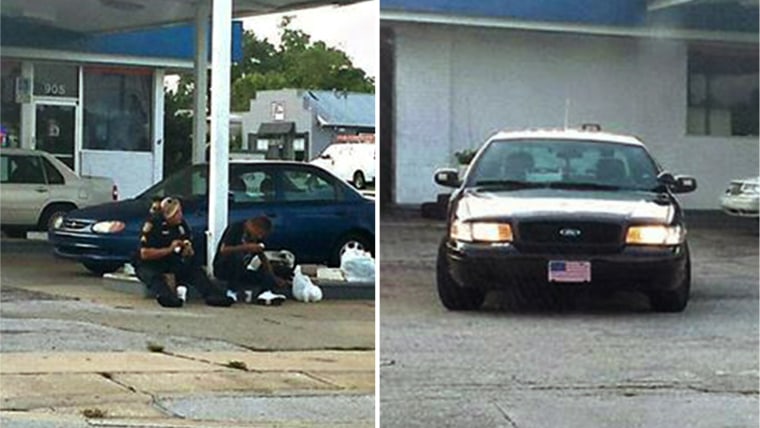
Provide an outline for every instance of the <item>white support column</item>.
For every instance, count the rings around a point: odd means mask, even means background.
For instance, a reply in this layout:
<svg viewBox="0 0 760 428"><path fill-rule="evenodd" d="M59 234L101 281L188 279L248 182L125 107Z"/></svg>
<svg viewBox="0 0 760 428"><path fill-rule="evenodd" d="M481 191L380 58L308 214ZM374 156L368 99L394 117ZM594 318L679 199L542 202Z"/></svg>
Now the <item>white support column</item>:
<svg viewBox="0 0 760 428"><path fill-rule="evenodd" d="M232 0L213 0L212 15L212 54L210 127L211 135L211 144L209 166L209 220L207 234L207 265L210 273L217 245L226 226L228 215L228 189L230 86L232 16Z"/></svg>
<svg viewBox="0 0 760 428"><path fill-rule="evenodd" d="M153 145L153 182L155 183L163 179L163 161L165 148L164 139L164 83L165 71L162 69L156 69L154 72L154 80L153 87L154 91L153 100L153 112L152 125L153 133L152 137Z"/></svg>
<svg viewBox="0 0 760 428"><path fill-rule="evenodd" d="M210 8L209 0L200 0L197 7L195 22L195 48L194 71L193 122L192 163L197 164L206 162L205 155L207 128L207 105L208 99L207 95L208 85L208 36Z"/></svg>
<svg viewBox="0 0 760 428"><path fill-rule="evenodd" d="M36 113L32 94L32 98L21 104L20 146L22 148L32 149L36 146L34 142L36 125L35 123L36 117ZM21 78L26 79L30 85L29 92L31 95L33 86L33 63L24 60L21 67Z"/></svg>

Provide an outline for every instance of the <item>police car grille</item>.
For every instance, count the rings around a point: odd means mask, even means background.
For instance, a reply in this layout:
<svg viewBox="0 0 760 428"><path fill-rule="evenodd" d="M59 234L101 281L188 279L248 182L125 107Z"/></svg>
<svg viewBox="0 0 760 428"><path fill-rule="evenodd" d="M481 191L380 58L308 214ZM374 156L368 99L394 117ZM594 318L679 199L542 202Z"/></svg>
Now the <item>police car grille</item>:
<svg viewBox="0 0 760 428"><path fill-rule="evenodd" d="M600 222L558 221L533 221L533 222L520 222L517 227L517 237L520 243L531 245L541 244L563 246L594 246L598 245L602 246L617 245L621 242L622 237L620 224Z"/></svg>

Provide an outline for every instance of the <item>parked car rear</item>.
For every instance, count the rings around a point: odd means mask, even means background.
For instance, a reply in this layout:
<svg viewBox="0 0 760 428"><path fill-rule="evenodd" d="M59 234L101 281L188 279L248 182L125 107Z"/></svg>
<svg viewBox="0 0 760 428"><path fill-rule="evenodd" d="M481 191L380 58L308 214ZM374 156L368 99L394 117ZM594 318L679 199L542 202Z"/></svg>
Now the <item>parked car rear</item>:
<svg viewBox="0 0 760 428"><path fill-rule="evenodd" d="M53 156L43 151L20 149L3 149L0 153L0 192L2 199L0 210L3 227L28 227L46 230L68 212L76 209L112 201L118 199L118 190L112 179L103 177L79 176L66 165Z"/></svg>
<svg viewBox="0 0 760 428"><path fill-rule="evenodd" d="M338 142L330 145L317 157L310 162L313 164L328 170L340 178L352 184L359 189L364 189L368 183L373 183L375 180L376 166L375 168L376 152L376 145L373 143L346 143Z"/></svg>

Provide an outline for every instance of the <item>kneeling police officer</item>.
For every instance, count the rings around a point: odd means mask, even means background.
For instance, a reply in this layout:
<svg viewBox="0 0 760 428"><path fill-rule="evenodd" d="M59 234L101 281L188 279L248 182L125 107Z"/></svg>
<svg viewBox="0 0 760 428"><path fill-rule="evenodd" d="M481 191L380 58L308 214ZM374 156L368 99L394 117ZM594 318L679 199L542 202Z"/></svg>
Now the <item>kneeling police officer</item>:
<svg viewBox="0 0 760 428"><path fill-rule="evenodd" d="M162 307L179 307L183 305L185 296L177 293L177 284L191 285L199 291L209 306L230 306L234 301L225 296L223 290L212 283L201 267L195 264L193 260L194 253L190 228L184 220L181 205L177 198L167 197L159 201L156 201L151 208L151 216L144 224L141 233L139 251L136 258L136 275L156 295L157 301Z"/></svg>

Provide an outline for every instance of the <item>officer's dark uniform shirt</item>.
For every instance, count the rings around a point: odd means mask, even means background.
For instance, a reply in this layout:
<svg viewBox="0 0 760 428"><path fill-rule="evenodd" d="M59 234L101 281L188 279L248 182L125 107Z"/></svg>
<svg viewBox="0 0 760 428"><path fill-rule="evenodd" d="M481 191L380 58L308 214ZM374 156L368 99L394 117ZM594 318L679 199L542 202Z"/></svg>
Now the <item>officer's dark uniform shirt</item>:
<svg viewBox="0 0 760 428"><path fill-rule="evenodd" d="M140 249L145 248L163 248L168 247L175 240L191 240L191 232L190 228L184 219L179 225L170 226L161 215L156 215L150 217L144 224L141 230L140 241ZM173 264L186 262L189 260L183 260L180 254L173 253L169 256L156 260L140 260L140 264L160 267L169 267Z"/></svg>

